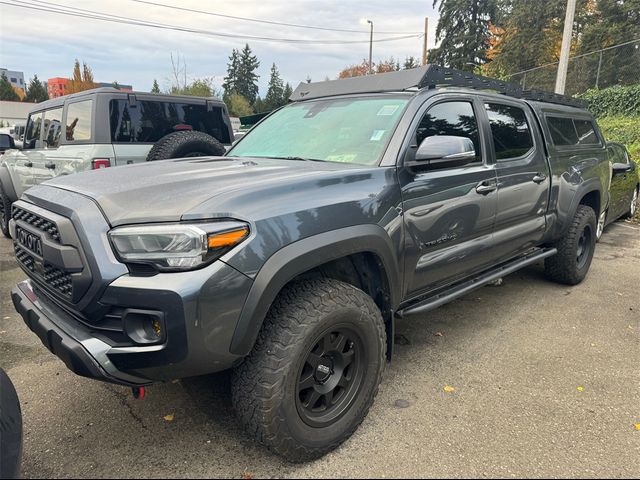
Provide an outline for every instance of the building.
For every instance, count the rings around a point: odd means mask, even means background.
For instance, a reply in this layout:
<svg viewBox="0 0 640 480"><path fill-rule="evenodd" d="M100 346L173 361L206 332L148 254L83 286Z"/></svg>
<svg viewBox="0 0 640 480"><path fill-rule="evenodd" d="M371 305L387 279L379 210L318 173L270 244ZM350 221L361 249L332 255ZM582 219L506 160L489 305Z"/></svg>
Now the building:
<svg viewBox="0 0 640 480"><path fill-rule="evenodd" d="M55 98L66 95L67 93L68 84L70 83L70 78L56 77L48 80L47 85L49 99Z"/></svg>
<svg viewBox="0 0 640 480"><path fill-rule="evenodd" d="M0 75L5 74L7 78L20 98L24 98L25 94L26 87L24 77L24 73L20 71L15 71L9 70L5 68L0 68Z"/></svg>
<svg viewBox="0 0 640 480"><path fill-rule="evenodd" d="M26 122L29 112L36 104L34 103L6 101L0 101L0 121L5 125L12 125Z"/></svg>
<svg viewBox="0 0 640 480"><path fill-rule="evenodd" d="M71 81L70 78L56 77L48 80L47 85L49 98L55 98L66 95L68 92L68 88ZM133 91L133 87L131 85L127 85L119 84L119 89L123 91ZM95 82L96 88L101 87L113 87L113 83Z"/></svg>

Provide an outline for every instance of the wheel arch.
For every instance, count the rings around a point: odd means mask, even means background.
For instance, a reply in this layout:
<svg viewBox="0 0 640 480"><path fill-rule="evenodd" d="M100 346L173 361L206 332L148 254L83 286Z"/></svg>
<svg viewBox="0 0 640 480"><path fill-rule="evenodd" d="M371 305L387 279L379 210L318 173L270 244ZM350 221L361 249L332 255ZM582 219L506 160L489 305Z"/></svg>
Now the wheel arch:
<svg viewBox="0 0 640 480"><path fill-rule="evenodd" d="M18 201L18 197L12 179L9 169L7 165L3 163L0 166L0 183L5 194L12 202Z"/></svg>
<svg viewBox="0 0 640 480"><path fill-rule="evenodd" d="M401 279L399 266L390 237L382 227L372 224L345 228L312 236L293 243L281 249L268 259L258 273L246 299L237 323L230 348L232 354L246 356L252 349L267 313L280 291L289 283L303 276L312 276L317 275L344 281L362 289L372 297L380 309L388 327L388 337L393 338L393 318L392 313L399 304L400 298Z"/></svg>

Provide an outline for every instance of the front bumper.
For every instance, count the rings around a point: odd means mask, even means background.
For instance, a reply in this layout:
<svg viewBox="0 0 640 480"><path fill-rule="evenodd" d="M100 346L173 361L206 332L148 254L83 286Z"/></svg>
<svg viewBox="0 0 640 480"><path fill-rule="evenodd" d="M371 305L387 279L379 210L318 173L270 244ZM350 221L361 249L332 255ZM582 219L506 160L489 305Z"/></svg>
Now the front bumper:
<svg viewBox="0 0 640 480"><path fill-rule="evenodd" d="M181 378L212 373L232 367L243 358L230 352L230 346L243 303L251 284L251 280L223 262L216 262L206 268L191 272L159 274L151 277L137 277L125 275L117 279L107 287L98 303L111 308L130 308L159 311L163 313L166 331L163 343L152 345L139 345L132 341L114 341L96 329L100 322L92 324L81 321L54 303L28 280L20 283L11 292L15 307L31 330L38 335L44 345L78 375L129 386L139 386Z"/></svg>
<svg viewBox="0 0 640 480"><path fill-rule="evenodd" d="M49 350L63 361L68 368L78 375L114 383L132 386L146 385L152 382L148 379L134 376L118 371L106 355L112 347L108 344L90 335L88 329L82 327L65 318L63 312L50 305L45 306L38 300L29 279L18 284L11 292L12 300L17 311L23 318L28 327L35 333Z"/></svg>

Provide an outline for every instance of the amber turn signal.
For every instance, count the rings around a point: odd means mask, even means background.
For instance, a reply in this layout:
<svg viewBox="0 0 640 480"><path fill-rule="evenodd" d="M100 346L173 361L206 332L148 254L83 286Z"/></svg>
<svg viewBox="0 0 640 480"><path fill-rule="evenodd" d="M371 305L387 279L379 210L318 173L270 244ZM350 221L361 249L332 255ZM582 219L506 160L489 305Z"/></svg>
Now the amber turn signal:
<svg viewBox="0 0 640 480"><path fill-rule="evenodd" d="M208 248L213 249L228 247L232 246L238 243L242 240L248 235L249 231L248 227L244 227L240 229L217 234L210 235L208 238Z"/></svg>

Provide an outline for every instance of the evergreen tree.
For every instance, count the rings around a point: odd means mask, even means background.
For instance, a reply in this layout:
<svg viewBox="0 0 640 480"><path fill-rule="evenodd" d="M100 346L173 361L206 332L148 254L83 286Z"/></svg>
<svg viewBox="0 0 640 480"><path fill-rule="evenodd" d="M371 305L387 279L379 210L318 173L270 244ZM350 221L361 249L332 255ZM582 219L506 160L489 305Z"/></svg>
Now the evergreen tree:
<svg viewBox="0 0 640 480"><path fill-rule="evenodd" d="M224 98L229 97L236 89L236 85L238 80L239 70L239 51L233 48L227 67L227 74L224 78L222 86L224 93Z"/></svg>
<svg viewBox="0 0 640 480"><path fill-rule="evenodd" d="M434 0L434 7L439 3L439 12L440 16L436 31L436 39L441 42L439 46L433 53L433 59L435 63L459 69L472 71L476 65L480 65L486 62L486 51L488 47L490 34L489 30L490 22L495 16L496 12L495 0ZM529 11L529 17L536 16ZM527 2L531 11L531 2Z"/></svg>
<svg viewBox="0 0 640 480"><path fill-rule="evenodd" d="M293 92L292 86L287 82L285 86L283 97L283 104L287 104Z"/></svg>
<svg viewBox="0 0 640 480"><path fill-rule="evenodd" d="M154 79L153 84L151 91L151 93L154 93L159 94L160 92L160 88L158 83L156 79Z"/></svg>
<svg viewBox="0 0 640 480"><path fill-rule="evenodd" d="M20 101L20 98L9 81L5 73L3 72L0 78L0 100L13 101Z"/></svg>
<svg viewBox="0 0 640 480"><path fill-rule="evenodd" d="M250 105L254 104L259 90L257 82L259 77L256 72L260 64L256 56L252 54L252 50L247 43L240 53L238 60L238 74L235 82L235 86L234 90L248 101Z"/></svg>
<svg viewBox="0 0 640 480"><path fill-rule="evenodd" d="M280 76L275 63L273 63L271 70L271 74L266 95L263 106L265 110L272 110L284 105L284 83Z"/></svg>
<svg viewBox="0 0 640 480"><path fill-rule="evenodd" d="M38 79L37 75L35 75L30 81L27 87L26 94L23 101L28 102L37 103L45 101L49 99L46 85Z"/></svg>

